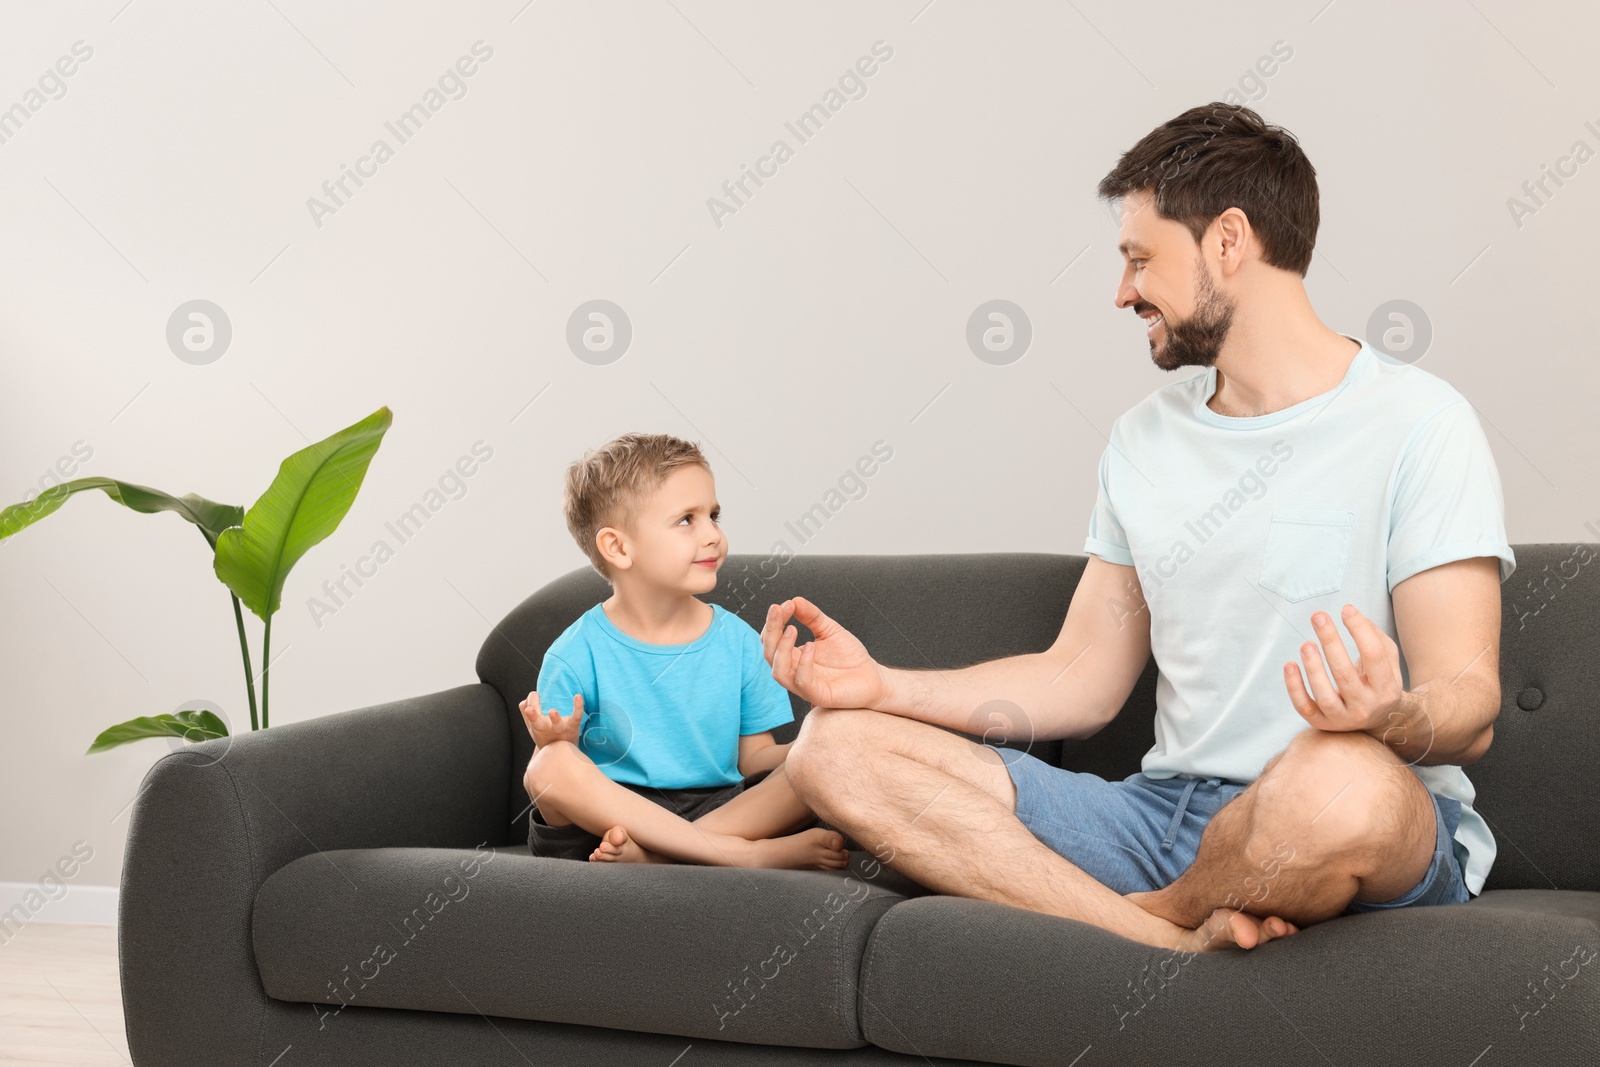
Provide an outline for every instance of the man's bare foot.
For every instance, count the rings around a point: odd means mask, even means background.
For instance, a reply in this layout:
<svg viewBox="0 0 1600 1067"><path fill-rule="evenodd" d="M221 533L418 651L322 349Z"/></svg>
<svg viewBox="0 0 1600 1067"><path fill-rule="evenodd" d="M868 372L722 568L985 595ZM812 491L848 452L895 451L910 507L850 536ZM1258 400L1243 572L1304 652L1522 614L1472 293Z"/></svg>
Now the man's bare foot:
<svg viewBox="0 0 1600 1067"><path fill-rule="evenodd" d="M670 859L647 849L632 839L624 827L619 824L609 829L602 837L600 845L590 854L589 861L596 862L670 863Z"/></svg>
<svg viewBox="0 0 1600 1067"><path fill-rule="evenodd" d="M753 859L759 861L751 865L771 868L837 870L848 866L849 854L843 847L843 837L837 831L816 827L788 836L751 842Z"/></svg>
<svg viewBox="0 0 1600 1067"><path fill-rule="evenodd" d="M1177 947L1186 951L1212 951L1235 947L1251 949L1274 939L1291 935L1299 931L1295 925L1277 916L1263 918L1248 913L1227 908L1215 909L1199 928L1186 932L1181 936Z"/></svg>

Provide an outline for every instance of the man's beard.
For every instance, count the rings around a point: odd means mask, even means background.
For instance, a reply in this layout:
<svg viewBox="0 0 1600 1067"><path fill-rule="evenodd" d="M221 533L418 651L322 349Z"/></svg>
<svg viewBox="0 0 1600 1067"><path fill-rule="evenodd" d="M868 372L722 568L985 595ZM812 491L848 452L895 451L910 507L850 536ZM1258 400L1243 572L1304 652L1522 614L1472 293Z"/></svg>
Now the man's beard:
<svg viewBox="0 0 1600 1067"><path fill-rule="evenodd" d="M1175 322L1169 317L1164 319L1162 327L1164 338L1161 342L1151 339L1151 357L1156 366L1167 372L1186 366L1210 367L1214 365L1230 329L1236 302L1225 300L1214 286L1202 260L1197 262L1196 305L1194 312L1182 322Z"/></svg>

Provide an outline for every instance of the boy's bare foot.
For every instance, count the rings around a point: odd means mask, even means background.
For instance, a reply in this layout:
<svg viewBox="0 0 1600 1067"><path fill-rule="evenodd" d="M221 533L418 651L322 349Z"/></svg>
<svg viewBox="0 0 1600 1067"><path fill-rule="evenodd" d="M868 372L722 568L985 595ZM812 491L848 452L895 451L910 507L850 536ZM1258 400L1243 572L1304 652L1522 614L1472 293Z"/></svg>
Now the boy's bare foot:
<svg viewBox="0 0 1600 1067"><path fill-rule="evenodd" d="M788 836L751 842L756 866L784 869L812 869L833 870L846 868L849 862L849 854L843 847L843 836L836 831L817 827Z"/></svg>
<svg viewBox="0 0 1600 1067"><path fill-rule="evenodd" d="M1289 936L1299 931L1297 926L1277 916L1263 918L1248 913L1227 908L1215 909L1199 928L1182 933L1177 947L1186 951L1208 951L1237 947L1249 950L1276 938Z"/></svg>
<svg viewBox="0 0 1600 1067"><path fill-rule="evenodd" d="M672 862L669 858L651 851L634 841L623 826L619 824L609 829L602 837L600 845L591 853L589 860L593 862L608 862L665 863Z"/></svg>
<svg viewBox="0 0 1600 1067"><path fill-rule="evenodd" d="M735 848L727 854L733 866L793 869L842 869L848 866L849 854L843 847L843 836L836 831L819 828L813 828L786 837L748 841L728 837L727 843ZM600 845L589 856L590 862L671 863L670 857L649 850L633 839L624 826L619 824L610 828L602 837Z"/></svg>

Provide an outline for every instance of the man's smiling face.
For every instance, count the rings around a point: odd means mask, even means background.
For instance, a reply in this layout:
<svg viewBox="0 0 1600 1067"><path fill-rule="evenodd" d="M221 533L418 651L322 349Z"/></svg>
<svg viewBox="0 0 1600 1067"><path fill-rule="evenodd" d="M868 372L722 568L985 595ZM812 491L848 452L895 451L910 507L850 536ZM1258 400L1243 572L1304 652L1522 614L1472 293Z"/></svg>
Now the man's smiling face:
<svg viewBox="0 0 1600 1067"><path fill-rule="evenodd" d="M1132 192L1123 199L1119 249L1126 263L1115 297L1118 308L1132 308L1145 324L1153 362L1161 369L1170 371L1185 366L1213 366L1231 326L1235 302L1225 297L1215 286L1201 250L1186 227L1174 220L1161 218L1156 212L1152 190Z"/></svg>

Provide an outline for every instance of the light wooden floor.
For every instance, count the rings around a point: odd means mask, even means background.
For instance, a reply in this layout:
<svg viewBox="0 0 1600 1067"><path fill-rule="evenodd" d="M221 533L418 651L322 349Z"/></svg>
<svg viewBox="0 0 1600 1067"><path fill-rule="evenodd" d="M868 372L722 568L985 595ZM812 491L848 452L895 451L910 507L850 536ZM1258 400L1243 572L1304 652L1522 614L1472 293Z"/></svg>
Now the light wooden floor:
<svg viewBox="0 0 1600 1067"><path fill-rule="evenodd" d="M5 1067L78 1065L82 1067L124 1067L131 1062L125 1036L118 975L115 927L31 922L0 948L0 1064Z"/></svg>

